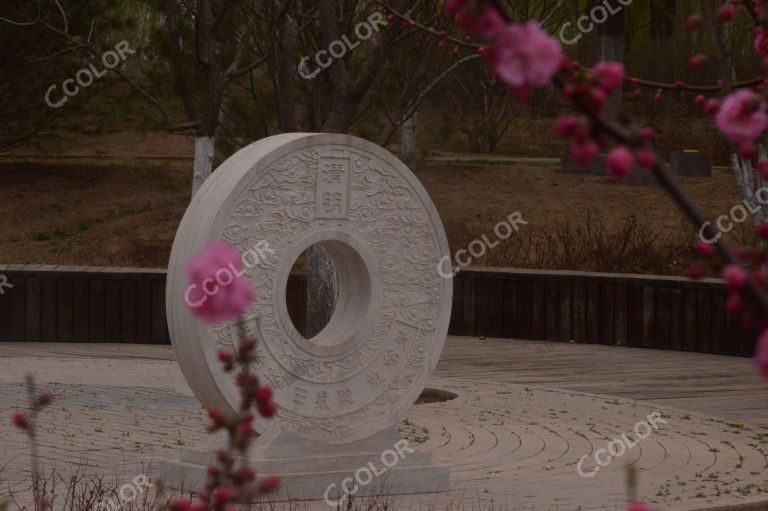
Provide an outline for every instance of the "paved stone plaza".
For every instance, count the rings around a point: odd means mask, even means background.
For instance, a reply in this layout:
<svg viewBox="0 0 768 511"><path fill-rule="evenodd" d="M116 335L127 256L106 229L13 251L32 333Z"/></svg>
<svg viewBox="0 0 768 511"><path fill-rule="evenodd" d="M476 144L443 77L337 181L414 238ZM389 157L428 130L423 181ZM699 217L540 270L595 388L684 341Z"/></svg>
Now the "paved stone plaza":
<svg viewBox="0 0 768 511"><path fill-rule="evenodd" d="M449 337L441 362L429 386L459 394L453 401L413 405L400 429L418 451L432 451L436 465L451 467L451 494L404 497L401 504L413 509L438 501L463 499L467 510L477 505L478 498L508 509L624 509L626 466L639 468L639 495L660 509L700 509L730 504L768 501L768 403L765 386L753 373L750 359L649 350L458 337ZM129 478L145 472L154 460L174 458L180 446L198 445L206 439L207 418L184 381L168 345L0 344L0 407L7 412L24 403L23 376L31 372L43 386L56 394L55 405L41 417L41 442L46 465L65 472L77 461L86 458L92 469ZM577 474L577 461L587 455L580 468L589 476L595 469L594 453L624 435L633 443L636 425L656 410L668 422L596 472L592 478ZM4 486L18 484L28 466L25 437L8 426L0 431L0 464ZM324 509L325 503L309 503L310 508Z"/></svg>

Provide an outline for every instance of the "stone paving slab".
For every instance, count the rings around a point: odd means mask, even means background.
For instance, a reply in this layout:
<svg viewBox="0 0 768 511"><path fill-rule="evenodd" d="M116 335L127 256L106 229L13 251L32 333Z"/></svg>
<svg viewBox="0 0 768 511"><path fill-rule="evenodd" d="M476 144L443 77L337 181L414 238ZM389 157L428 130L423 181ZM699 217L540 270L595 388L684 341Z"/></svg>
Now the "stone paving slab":
<svg viewBox="0 0 768 511"><path fill-rule="evenodd" d="M768 430L749 423L626 397L601 395L543 385L504 382L499 368L470 374L461 364L449 362L460 338L449 339L448 355L430 386L455 392L459 397L447 402L414 405L399 428L419 452L431 452L437 465L451 467L451 490L449 494L401 497L397 509L422 509L440 502L447 505L461 499L469 509L492 499L497 508L543 510L594 509L625 509L627 466L638 468L639 496L659 509L684 510L768 500ZM35 374L40 386L56 394L55 405L41 417L41 452L45 465L66 472L85 456L93 470L103 474L124 475L126 479L148 471L155 460L177 458L179 448L205 444L207 420L173 361L165 359L161 347L151 347L148 358L130 358L131 347L122 346L111 358L105 345L94 345L94 357L84 345L14 346L16 355L9 355L0 344L0 409L6 414L24 404L25 391L19 382L27 371ZM25 436L9 427L0 429L0 488L22 486L29 469ZM657 410L667 422L589 477L579 476L576 465L584 455L583 472L590 475L597 467L594 454L622 435L636 441L635 425ZM736 374L744 360L715 356L725 373L732 367ZM623 349L625 356L642 358L648 351ZM597 381L587 371L579 376L584 384ZM522 344L506 344L521 358ZM328 509L324 503L310 503L308 509ZM590 346L568 346L567 350L592 350ZM496 365L511 364L511 353ZM33 358L25 355L36 350L45 356ZM458 376L448 376L452 364ZM519 372L508 377L523 378Z"/></svg>

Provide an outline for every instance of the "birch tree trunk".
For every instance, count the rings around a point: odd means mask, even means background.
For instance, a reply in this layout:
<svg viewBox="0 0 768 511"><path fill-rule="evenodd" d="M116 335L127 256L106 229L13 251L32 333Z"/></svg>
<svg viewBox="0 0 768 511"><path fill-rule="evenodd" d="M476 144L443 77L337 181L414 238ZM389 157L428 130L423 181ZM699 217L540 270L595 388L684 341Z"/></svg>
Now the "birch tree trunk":
<svg viewBox="0 0 768 511"><path fill-rule="evenodd" d="M215 137L211 136L200 136L195 138L195 148L193 168L192 197L194 197L207 178L211 175L212 171L214 157Z"/></svg>
<svg viewBox="0 0 768 511"><path fill-rule="evenodd" d="M734 151L731 156L732 169L735 175L740 194L744 204L748 204L747 210L752 214L755 225L765 223L768 218L768 206L760 203L757 196L757 191L766 185L766 181L759 176L759 173L755 174L751 161L742 159ZM759 151L759 162L763 162L768 161L768 153L766 153L765 147L761 145Z"/></svg>
<svg viewBox="0 0 768 511"><path fill-rule="evenodd" d="M415 149L417 122L417 112L414 112L412 116L407 119L402 125L401 160L407 163L412 161L414 159Z"/></svg>

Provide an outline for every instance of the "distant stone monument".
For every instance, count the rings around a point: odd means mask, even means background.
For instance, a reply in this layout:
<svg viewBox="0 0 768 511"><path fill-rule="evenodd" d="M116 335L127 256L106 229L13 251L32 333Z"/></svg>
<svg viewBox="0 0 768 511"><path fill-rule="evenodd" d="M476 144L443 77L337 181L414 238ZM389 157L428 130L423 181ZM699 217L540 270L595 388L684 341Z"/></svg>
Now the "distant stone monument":
<svg viewBox="0 0 768 511"><path fill-rule="evenodd" d="M695 150L686 150L684 151L678 151L670 153L670 165L680 177L711 177L712 173L712 154Z"/></svg>
<svg viewBox="0 0 768 511"><path fill-rule="evenodd" d="M216 351L237 341L237 330L230 325L211 327L192 317L185 302L187 280L184 269L189 260L210 243L224 240L257 257L244 257L248 277L259 297L243 319L248 334L258 339L256 374L274 389L279 415L271 420L258 420L255 426L260 435L252 453L254 465L261 473L281 475L285 497L303 499L323 498L329 486L358 473L361 467L383 463L382 453L398 446L402 455L381 480L361 486L358 495L388 489L394 493L432 492L448 490L448 468L433 467L428 453L406 452L396 429L401 418L423 390L441 354L450 319L452 280L439 277L436 267L450 252L442 223L426 191L403 163L376 145L352 136L333 134L283 134L255 142L227 159L212 175L192 200L177 232L168 268L167 311L170 334L183 374L203 406L228 412L237 408L240 397L229 375L221 370ZM334 314L327 326L312 339L305 339L292 324L285 301L288 276L297 257L314 244L320 244L331 254L338 272L338 297ZM203 482L210 453L203 449L183 449L180 462L169 462L160 467L168 483L193 488Z"/></svg>

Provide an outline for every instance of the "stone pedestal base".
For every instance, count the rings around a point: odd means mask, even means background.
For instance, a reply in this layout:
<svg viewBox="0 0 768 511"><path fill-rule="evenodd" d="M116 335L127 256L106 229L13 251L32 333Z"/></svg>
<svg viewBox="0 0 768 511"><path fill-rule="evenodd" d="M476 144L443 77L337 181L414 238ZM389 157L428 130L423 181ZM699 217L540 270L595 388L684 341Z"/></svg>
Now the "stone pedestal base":
<svg viewBox="0 0 768 511"><path fill-rule="evenodd" d="M356 497L379 494L401 495L406 494L443 492L449 490L449 468L431 466L431 453L418 452L392 428L362 441L344 444L318 444L287 434L280 435L271 442L257 442L249 456L251 466L262 476L276 475L280 477L280 491L272 497L276 500L310 500L327 499L332 503L348 492ZM158 475L167 487L194 491L203 487L207 478L206 470L212 459L211 450L183 449L179 461L166 461L159 464Z"/></svg>

